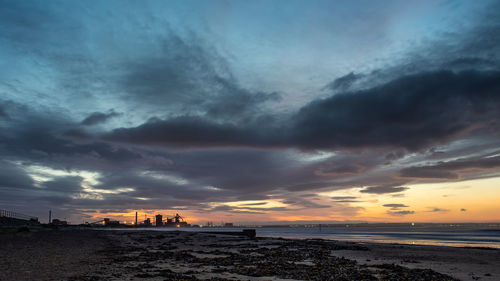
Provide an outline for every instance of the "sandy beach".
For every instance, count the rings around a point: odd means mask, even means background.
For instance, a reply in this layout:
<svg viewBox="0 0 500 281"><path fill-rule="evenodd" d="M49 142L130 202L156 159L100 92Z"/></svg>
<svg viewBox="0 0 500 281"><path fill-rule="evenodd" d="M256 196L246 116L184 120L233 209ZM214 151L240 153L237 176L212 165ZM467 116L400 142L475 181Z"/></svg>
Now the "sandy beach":
<svg viewBox="0 0 500 281"><path fill-rule="evenodd" d="M246 237L178 231L157 232L153 231L77 230L33 230L25 232L9 232L0 234L0 280L279 280L500 280L500 249L469 248L343 242L311 239L300 240L273 238L261 238L251 239Z"/></svg>

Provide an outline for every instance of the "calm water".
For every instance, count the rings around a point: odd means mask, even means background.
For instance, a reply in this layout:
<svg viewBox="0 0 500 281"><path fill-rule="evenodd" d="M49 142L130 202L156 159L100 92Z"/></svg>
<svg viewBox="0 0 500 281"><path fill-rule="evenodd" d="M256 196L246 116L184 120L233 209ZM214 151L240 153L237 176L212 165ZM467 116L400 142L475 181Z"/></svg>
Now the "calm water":
<svg viewBox="0 0 500 281"><path fill-rule="evenodd" d="M275 237L305 239L324 239L365 242L394 243L424 245L459 246L460 247L487 247L500 248L500 225L483 225L485 226L467 227L449 227L443 226L419 227L383 226L385 227L371 226L354 227L350 226L322 227L321 229L317 227L306 228L302 227L269 227L255 228L257 232L257 236L264 237ZM182 228L183 231L238 231L243 228ZM142 230L171 231L179 230L174 228L163 228L137 228Z"/></svg>

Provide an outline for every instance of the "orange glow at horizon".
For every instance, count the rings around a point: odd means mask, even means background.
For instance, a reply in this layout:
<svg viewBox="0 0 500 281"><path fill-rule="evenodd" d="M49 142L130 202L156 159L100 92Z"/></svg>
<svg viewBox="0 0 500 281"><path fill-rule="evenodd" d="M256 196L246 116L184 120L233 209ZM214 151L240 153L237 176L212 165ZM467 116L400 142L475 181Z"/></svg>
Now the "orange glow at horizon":
<svg viewBox="0 0 500 281"><path fill-rule="evenodd" d="M135 224L135 212L138 212L138 221L142 222L145 214L153 221L156 214L162 214L165 219L178 212L190 224L204 224L209 221L219 224L225 222L241 223L250 222L265 222L269 223L283 221L291 222L296 221L331 221L402 222L500 222L500 177L456 182L450 182L408 185L409 189L401 194L366 194L353 189L319 193L316 203L325 205L330 204L331 208L311 208L307 209L285 204L277 200L263 201L241 201L212 204L213 207L223 205L230 206L239 211L251 211L253 206L257 206L259 211L254 213L240 212L215 211L211 212L191 210L178 211L169 209L161 210L131 210L121 213L93 213L92 219L96 220L107 217L121 221L131 221ZM355 196L359 202L345 203L334 203L329 198L333 196ZM399 204L404 207L393 209L384 205ZM272 207L286 207L288 210L273 210ZM407 211L407 215L398 215L398 211ZM272 208L268 211L264 209Z"/></svg>

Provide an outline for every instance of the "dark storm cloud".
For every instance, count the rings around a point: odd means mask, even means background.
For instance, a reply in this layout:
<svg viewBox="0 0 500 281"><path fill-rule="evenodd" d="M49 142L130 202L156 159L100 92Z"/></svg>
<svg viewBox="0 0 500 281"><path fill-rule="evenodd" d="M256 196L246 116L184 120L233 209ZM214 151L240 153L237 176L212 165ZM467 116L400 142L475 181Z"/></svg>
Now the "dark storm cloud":
<svg viewBox="0 0 500 281"><path fill-rule="evenodd" d="M472 71L456 73L445 71L438 72L422 73L399 78L381 86L353 93L338 94L324 100L316 101L302 108L295 118L296 122L293 130L297 144L301 147L314 148L381 146L403 147L413 151L437 143L444 143L473 128L486 125L488 121L498 119L498 111L494 109L500 105L500 72L480 72Z"/></svg>
<svg viewBox="0 0 500 281"><path fill-rule="evenodd" d="M497 66L498 62L496 61L482 58L472 57L461 57L463 58L458 58L449 62L445 64L445 67L456 69L454 68L461 68L465 69L473 67L474 68L488 68Z"/></svg>
<svg viewBox="0 0 500 281"><path fill-rule="evenodd" d="M326 99L315 101L305 106L287 122L278 125L274 123L244 124L217 123L200 117L181 117L146 123L138 127L116 129L104 137L109 140L144 144L173 145L191 147L245 146L252 147L298 147L304 149L321 149L375 147L399 147L411 150L418 150L435 144L446 143L462 135L479 129L492 130L498 125L490 121L499 119L497 108L500 104L500 72L483 72L471 71L456 73L445 71L439 71L401 77L381 86L359 92L338 94Z"/></svg>
<svg viewBox="0 0 500 281"><path fill-rule="evenodd" d="M473 58L471 63L476 64L480 61L493 61L494 63L493 67L497 68L498 66L500 50L500 34L498 31L500 28L500 3L497 1L493 1L482 13L481 20L468 29L463 31L450 34L443 39L447 40L459 35L460 43L454 46L451 44L452 50L451 54L459 55L462 58Z"/></svg>
<svg viewBox="0 0 500 281"><path fill-rule="evenodd" d="M0 106L0 118L8 118L9 116L1 104Z"/></svg>
<svg viewBox="0 0 500 281"><path fill-rule="evenodd" d="M500 156L494 156L464 158L445 162L440 162L434 165L410 167L402 169L400 174L402 177L419 178L427 178L450 179L458 179L460 175L468 170L473 169L481 171L493 170L500 167Z"/></svg>
<svg viewBox="0 0 500 281"><path fill-rule="evenodd" d="M75 142L67 137L69 128L77 128L79 124L66 120L68 117L58 112L45 111L41 112L29 107L10 102L12 119L6 125L5 134L0 134L0 142L2 145L0 151L4 156L30 159L34 161L41 161L46 158L50 162L50 158L57 157L82 157L86 156L104 159L108 161L117 162L140 159L142 155L129 149L102 142L94 142L90 138L88 142L80 143Z"/></svg>
<svg viewBox="0 0 500 281"><path fill-rule="evenodd" d="M46 191L59 192L65 194L71 194L83 191L82 185L83 178L79 176L63 176L50 181L45 182L40 186Z"/></svg>
<svg viewBox="0 0 500 281"><path fill-rule="evenodd" d="M89 138L82 141L67 138L65 128L79 125L78 123L62 122L52 118L58 115L48 112L40 113L28 108L23 108L24 116L15 111L15 122L9 122L8 134L0 136L2 155L8 158L25 160L28 165L36 165L69 171L77 171L81 170L98 172L101 177L98 184L93 184L94 188L121 193L117 194L87 192L81 191L78 182L69 182L69 179L59 178L41 184L37 191L44 192L22 197L42 202L57 203L70 209L74 208L105 205L114 208L118 206L124 210L130 207L138 207L163 208L171 206L189 206L193 209L198 208L200 203L207 201L218 202L244 200L268 200L267 192L288 186L300 182L306 182L315 175L309 172L305 176L291 174L291 167L282 163L283 156L268 151L242 150L228 150L186 151L182 153L172 153L144 148L117 146L111 143L96 142ZM13 187L18 186L33 187L33 181L16 166L19 173L19 184L9 184ZM167 178L154 178L154 173L161 175L173 174L180 178L189 180L188 184L178 184ZM72 198L78 189L84 198ZM21 194L14 195L11 191L11 195L21 200ZM134 188L132 190L117 191L124 188ZM10 177L16 175L8 169ZM150 198L146 201L135 198ZM2 179L7 182L9 176ZM154 172L151 177L148 171ZM20 179L25 179L24 185ZM62 188L67 185L67 189Z"/></svg>
<svg viewBox="0 0 500 281"><path fill-rule="evenodd" d="M111 113L107 113L95 112L90 115L83 120L81 122L82 125L89 126L94 125L105 122L111 118L117 116L121 115L120 114L113 111L109 112Z"/></svg>
<svg viewBox="0 0 500 281"><path fill-rule="evenodd" d="M221 124L199 117L184 116L166 120L154 120L135 128L125 128L115 129L103 138L107 140L140 144L172 145L190 147L212 147L253 146L258 145L265 146L269 146L269 136L246 127L242 127L227 123Z"/></svg>
<svg viewBox="0 0 500 281"><path fill-rule="evenodd" d="M362 193L379 194L395 193L402 192L408 189L408 187L399 186L383 185L381 186L375 186L367 187L359 191Z"/></svg>
<svg viewBox="0 0 500 281"><path fill-rule="evenodd" d="M34 182L31 177L28 176L23 169L18 166L8 162L4 161L0 161L0 187L7 188L29 189L33 187Z"/></svg>

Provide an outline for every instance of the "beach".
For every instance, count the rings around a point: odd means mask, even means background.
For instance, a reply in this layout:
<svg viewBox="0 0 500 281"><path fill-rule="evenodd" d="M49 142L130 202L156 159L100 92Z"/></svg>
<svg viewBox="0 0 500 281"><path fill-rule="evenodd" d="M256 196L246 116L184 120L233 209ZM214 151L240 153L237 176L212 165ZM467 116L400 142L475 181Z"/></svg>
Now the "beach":
<svg viewBox="0 0 500 281"><path fill-rule="evenodd" d="M488 248L472 248L366 243L313 239L287 239L267 237L250 238L242 236L180 231L114 230L67 229L57 230L32 229L21 232L12 231L0 233L0 269L0 280L280 280L500 280L500 250Z"/></svg>

